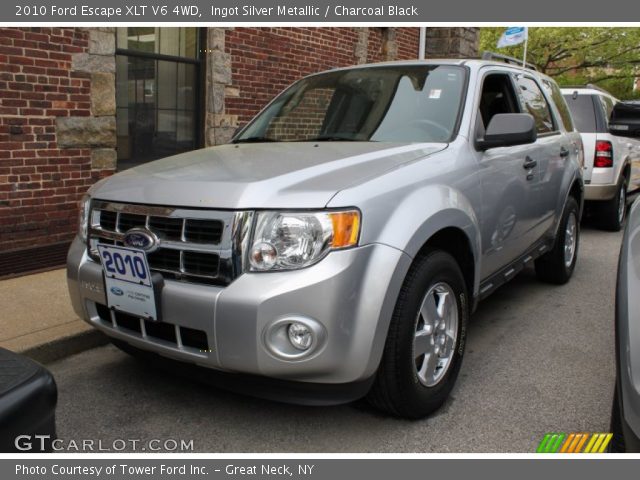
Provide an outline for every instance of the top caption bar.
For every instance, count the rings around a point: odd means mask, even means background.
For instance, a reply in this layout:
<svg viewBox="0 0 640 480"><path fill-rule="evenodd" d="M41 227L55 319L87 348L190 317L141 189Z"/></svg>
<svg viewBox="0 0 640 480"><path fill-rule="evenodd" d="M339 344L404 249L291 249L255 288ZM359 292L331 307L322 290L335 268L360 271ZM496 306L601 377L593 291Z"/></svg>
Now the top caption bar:
<svg viewBox="0 0 640 480"><path fill-rule="evenodd" d="M126 1L116 0L107 2L98 0L14 0L0 3L0 23L32 24L41 22L106 23L118 22L139 23L149 22L158 23L174 22L181 24L194 22L205 23L255 23L266 22L287 23L292 22L315 23L342 22L348 23L489 22L525 23L530 22L640 22L640 5L626 0L608 0L606 9L599 8L594 0L584 0L580 2L547 0L528 1L516 0L432 0L379 2L363 0L346 0L336 3L330 1L226 0L222 1L186 0L179 2L150 2L130 0Z"/></svg>

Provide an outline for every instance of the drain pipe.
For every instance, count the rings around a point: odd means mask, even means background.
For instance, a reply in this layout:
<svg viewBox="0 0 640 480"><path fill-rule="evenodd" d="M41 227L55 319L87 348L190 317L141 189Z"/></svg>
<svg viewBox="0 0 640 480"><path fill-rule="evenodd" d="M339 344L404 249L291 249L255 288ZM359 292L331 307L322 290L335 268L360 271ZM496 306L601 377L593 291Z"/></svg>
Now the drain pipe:
<svg viewBox="0 0 640 480"><path fill-rule="evenodd" d="M418 59L420 60L424 60L425 58L426 44L426 27L420 27L419 30L420 34L419 39L419 48Z"/></svg>

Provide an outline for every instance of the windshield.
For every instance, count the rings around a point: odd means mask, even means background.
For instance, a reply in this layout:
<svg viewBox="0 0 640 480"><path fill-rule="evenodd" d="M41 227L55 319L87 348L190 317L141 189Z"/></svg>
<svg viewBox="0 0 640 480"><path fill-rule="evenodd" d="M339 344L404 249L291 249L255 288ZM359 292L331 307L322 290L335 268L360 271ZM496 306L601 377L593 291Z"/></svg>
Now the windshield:
<svg viewBox="0 0 640 480"><path fill-rule="evenodd" d="M465 83L465 69L457 66L387 66L345 70L325 73L302 79L276 98L268 108L258 115L234 142L271 141L284 142L307 141L370 141L411 143L416 142L449 142L454 136Z"/></svg>

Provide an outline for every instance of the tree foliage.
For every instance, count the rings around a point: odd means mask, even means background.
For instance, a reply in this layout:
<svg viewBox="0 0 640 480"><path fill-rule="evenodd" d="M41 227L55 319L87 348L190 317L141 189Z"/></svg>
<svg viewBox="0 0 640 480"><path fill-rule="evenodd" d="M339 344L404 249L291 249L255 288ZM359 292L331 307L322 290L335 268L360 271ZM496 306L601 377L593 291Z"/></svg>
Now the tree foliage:
<svg viewBox="0 0 640 480"><path fill-rule="evenodd" d="M530 27L527 57L527 62L534 64L539 70L556 79L560 85L573 85L589 83L598 84L620 98L640 97L640 92L633 90L634 78L640 75L640 28L608 27ZM523 44L515 46L497 49L497 42L506 27L481 27L480 42L481 51L488 50L520 58L523 54Z"/></svg>

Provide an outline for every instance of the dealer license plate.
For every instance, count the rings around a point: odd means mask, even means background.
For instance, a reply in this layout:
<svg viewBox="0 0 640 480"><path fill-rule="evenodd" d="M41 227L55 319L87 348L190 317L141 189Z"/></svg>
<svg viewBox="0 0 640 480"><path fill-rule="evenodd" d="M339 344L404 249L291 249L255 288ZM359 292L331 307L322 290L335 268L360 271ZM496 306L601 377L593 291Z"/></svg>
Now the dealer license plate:
<svg viewBox="0 0 640 480"><path fill-rule="evenodd" d="M108 307L153 321L158 318L156 306L156 299L146 254L143 250L132 248L98 244L98 248L105 279Z"/></svg>

